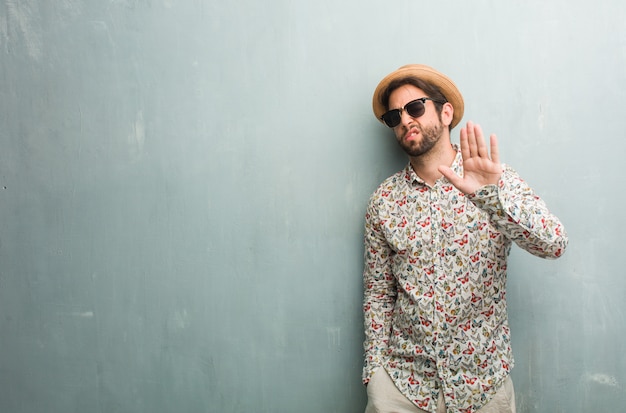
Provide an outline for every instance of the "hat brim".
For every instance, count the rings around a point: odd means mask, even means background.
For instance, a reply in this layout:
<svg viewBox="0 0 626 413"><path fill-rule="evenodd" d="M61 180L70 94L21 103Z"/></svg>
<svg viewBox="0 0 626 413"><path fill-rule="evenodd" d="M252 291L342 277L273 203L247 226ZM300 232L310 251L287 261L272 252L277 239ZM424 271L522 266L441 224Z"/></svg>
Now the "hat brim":
<svg viewBox="0 0 626 413"><path fill-rule="evenodd" d="M401 67L388 75L380 82L375 90L373 97L373 110L377 119L382 122L381 118L387 109L381 100L381 96L391 83L396 80L410 77L420 79L437 87L450 103L453 107L453 118L449 128L454 128L462 119L464 111L464 101L460 92L452 80L443 74L428 66L420 64L409 64Z"/></svg>

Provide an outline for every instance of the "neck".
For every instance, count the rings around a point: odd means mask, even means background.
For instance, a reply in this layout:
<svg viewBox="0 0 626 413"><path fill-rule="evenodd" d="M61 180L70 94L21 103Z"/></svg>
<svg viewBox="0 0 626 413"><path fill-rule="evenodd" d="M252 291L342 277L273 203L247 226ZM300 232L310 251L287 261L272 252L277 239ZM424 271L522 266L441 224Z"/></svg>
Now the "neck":
<svg viewBox="0 0 626 413"><path fill-rule="evenodd" d="M449 139L447 140L441 139L440 144L432 148L429 152L416 157L410 157L410 163L413 169L419 177L425 181L429 186L433 186L437 180L441 178L442 174L438 170L439 166L443 165L447 166L451 166L456 156L456 152Z"/></svg>

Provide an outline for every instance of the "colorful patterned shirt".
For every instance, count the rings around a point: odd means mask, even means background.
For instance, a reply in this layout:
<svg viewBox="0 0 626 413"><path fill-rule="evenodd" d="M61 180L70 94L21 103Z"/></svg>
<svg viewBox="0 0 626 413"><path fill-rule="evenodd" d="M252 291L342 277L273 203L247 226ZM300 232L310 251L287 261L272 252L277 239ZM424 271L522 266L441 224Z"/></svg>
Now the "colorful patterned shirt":
<svg viewBox="0 0 626 413"><path fill-rule="evenodd" d="M377 368L385 368L401 392L420 409L435 413L438 396L441 388L449 412L475 412L489 401L509 374L513 364L505 292L508 258L512 242L534 255L545 258L557 258L565 251L568 241L564 227L513 169L504 164L499 184L482 187L473 194L465 195L443 177L430 188L409 166L385 180L372 195L366 212L364 285L365 357L363 381L366 385ZM457 147L457 156L451 168L462 176L462 159Z"/></svg>

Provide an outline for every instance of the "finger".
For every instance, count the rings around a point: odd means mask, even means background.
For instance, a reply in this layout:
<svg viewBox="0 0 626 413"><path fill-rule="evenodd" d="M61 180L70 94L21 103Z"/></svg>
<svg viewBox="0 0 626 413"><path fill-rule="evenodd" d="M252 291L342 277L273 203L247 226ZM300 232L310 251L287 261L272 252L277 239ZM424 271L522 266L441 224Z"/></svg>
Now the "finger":
<svg viewBox="0 0 626 413"><path fill-rule="evenodd" d="M491 158L494 163L500 164L499 154L498 143L497 138L495 134L490 135L490 148Z"/></svg>
<svg viewBox="0 0 626 413"><path fill-rule="evenodd" d="M460 142L461 154L463 159L469 159L470 155L469 147L468 146L467 129L466 127L462 127L460 131Z"/></svg>
<svg viewBox="0 0 626 413"><path fill-rule="evenodd" d="M473 157L477 156L478 152L476 140L475 129L474 125L470 120L467 124L467 133L468 141L469 157Z"/></svg>
<svg viewBox="0 0 626 413"><path fill-rule="evenodd" d="M474 129L475 129L475 136L477 151L477 155L482 158L489 158L489 152L488 152L485 140L483 136L482 127L481 129L480 125L476 125Z"/></svg>

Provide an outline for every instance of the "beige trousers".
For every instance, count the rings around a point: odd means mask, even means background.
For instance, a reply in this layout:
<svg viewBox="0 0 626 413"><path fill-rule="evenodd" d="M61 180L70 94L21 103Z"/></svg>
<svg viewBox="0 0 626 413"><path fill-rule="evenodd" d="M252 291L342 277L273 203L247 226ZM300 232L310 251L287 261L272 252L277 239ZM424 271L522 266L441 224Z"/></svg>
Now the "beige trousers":
<svg viewBox="0 0 626 413"><path fill-rule="evenodd" d="M366 407L365 413L429 413L418 408L398 390L385 369L380 368L372 377L367 387L368 403ZM509 376L497 392L492 400L476 413L516 413L514 390L512 381ZM436 413L446 413L446 409L442 391L440 391L438 400Z"/></svg>

